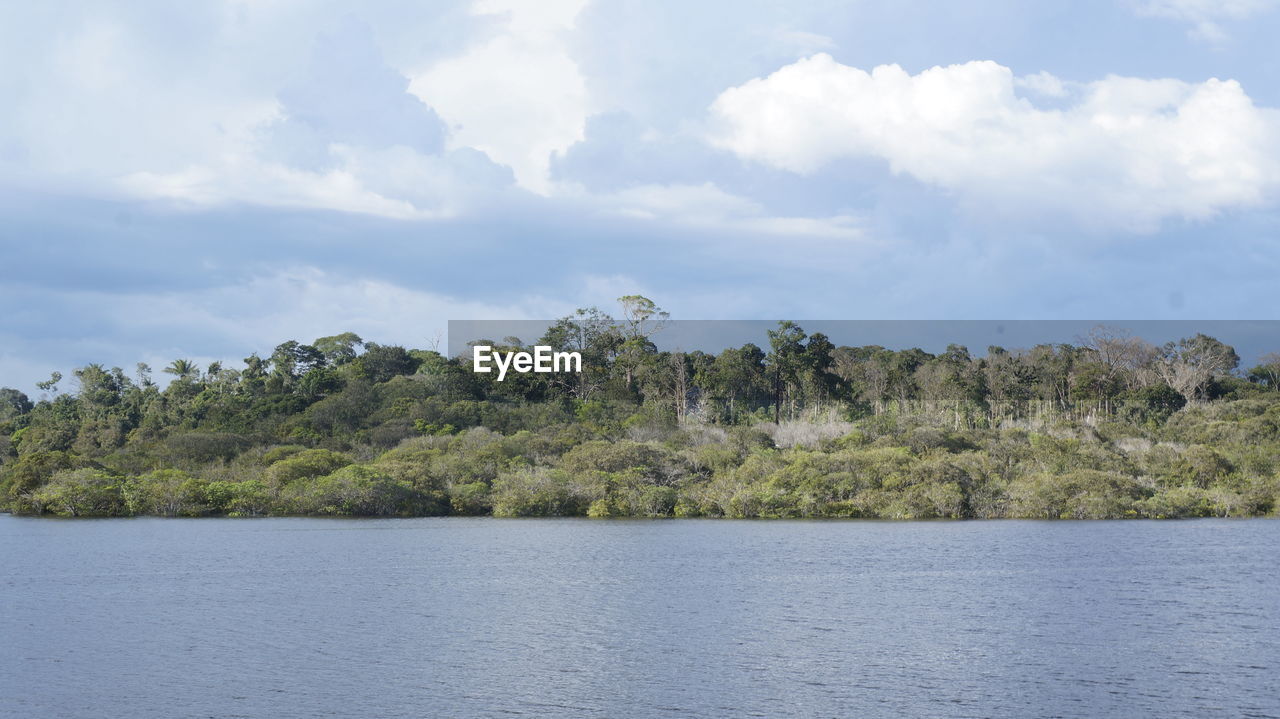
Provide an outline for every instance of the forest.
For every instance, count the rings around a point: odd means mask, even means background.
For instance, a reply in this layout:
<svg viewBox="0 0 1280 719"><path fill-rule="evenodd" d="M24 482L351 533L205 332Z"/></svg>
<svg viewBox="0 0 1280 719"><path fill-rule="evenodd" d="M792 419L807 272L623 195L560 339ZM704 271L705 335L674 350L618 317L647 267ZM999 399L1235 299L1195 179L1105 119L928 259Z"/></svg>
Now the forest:
<svg viewBox="0 0 1280 719"><path fill-rule="evenodd" d="M582 373L508 375L505 381L471 371L470 358L364 340L353 333L281 343L269 353L249 355L240 369L177 358L155 376L145 363L130 370L91 364L41 382L38 402L16 389L0 388L0 509L17 514L61 516L497 516L954 519L967 518L1100 519L1270 515L1280 507L1280 353L1245 368L1234 348L1203 334L1156 346L1115 327L1099 326L1074 342L1021 348L989 347L980 355L956 344L939 353L836 344L785 320L759 341L716 353L659 351L653 340L668 316L647 297L620 297L619 318L590 307L558 320L541 338L485 340L509 352L537 344L582 353Z"/></svg>

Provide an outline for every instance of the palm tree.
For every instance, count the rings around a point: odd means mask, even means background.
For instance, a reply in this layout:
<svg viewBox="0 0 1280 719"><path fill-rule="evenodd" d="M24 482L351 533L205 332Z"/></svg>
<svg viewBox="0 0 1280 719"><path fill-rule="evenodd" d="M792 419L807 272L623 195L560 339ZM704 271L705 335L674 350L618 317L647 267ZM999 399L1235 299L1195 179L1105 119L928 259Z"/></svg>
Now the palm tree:
<svg viewBox="0 0 1280 719"><path fill-rule="evenodd" d="M184 381L190 381L199 376L199 367L192 361L185 359L176 359L168 366L163 369L163 372L173 375L179 380Z"/></svg>

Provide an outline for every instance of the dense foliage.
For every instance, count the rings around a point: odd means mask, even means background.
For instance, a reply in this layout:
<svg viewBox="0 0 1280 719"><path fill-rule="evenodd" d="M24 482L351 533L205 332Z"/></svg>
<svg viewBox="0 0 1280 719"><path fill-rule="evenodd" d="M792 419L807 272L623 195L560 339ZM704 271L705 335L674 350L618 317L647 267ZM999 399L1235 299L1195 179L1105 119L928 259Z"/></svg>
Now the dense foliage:
<svg viewBox="0 0 1280 719"><path fill-rule="evenodd" d="M621 322L591 308L559 321L538 343L583 352L581 375L508 375L504 383L436 352L368 343L352 333L279 345L269 357L249 356L240 370L176 360L163 370L173 379L162 389L142 364L134 375L92 364L75 371L73 392L59 393L60 375L40 384L47 397L34 404L17 390L0 389L0 505L11 512L65 516L340 515L635 516L945 518L988 517L1085 518L1230 516L1274 514L1280 501L1280 356L1242 373L1233 349L1203 334L1160 347L1103 327L1078 344L1044 345L1019 352L991 346L981 358L954 344L941 354L876 347L841 347L788 321L769 332L766 349L752 344L714 354L657 352L650 337L665 315L645 297L624 297Z"/></svg>

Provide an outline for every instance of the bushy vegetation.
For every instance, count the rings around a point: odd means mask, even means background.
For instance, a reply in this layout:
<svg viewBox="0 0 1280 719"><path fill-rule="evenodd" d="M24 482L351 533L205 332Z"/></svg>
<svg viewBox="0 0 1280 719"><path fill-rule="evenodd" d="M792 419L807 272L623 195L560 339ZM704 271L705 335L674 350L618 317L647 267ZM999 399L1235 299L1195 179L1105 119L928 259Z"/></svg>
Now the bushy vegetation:
<svg viewBox="0 0 1280 719"><path fill-rule="evenodd" d="M870 347L839 347L788 322L769 333L769 350L750 345L713 354L658 352L650 340L652 322L663 315L645 298L627 297L621 322L589 309L564 319L537 343L584 353L581 375L509 375L502 384L436 352L366 343L353 334L280 344L268 359L250 355L240 370L176 361L163 370L174 378L162 389L142 364L134 377L93 364L76 371L74 392L58 392L59 375L40 385L47 397L35 403L16 390L0 389L0 506L15 513L72 516L450 515L635 517L1086 518L1241 516L1274 514L1280 500L1280 359L1242 373L1233 349L1203 335L1156 348L1114 331L1100 330L1082 345L1045 345L1018 352L992 346L982 358L954 345L941 355Z"/></svg>

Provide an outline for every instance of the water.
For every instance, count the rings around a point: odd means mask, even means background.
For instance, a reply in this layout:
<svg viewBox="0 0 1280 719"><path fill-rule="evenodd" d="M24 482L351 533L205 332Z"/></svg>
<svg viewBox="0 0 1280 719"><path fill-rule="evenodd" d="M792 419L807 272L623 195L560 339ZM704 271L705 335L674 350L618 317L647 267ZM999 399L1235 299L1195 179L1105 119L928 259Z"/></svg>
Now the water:
<svg viewBox="0 0 1280 719"><path fill-rule="evenodd" d="M0 716L9 717L740 717L1280 717L1280 577L1276 570L1280 523L1273 520L1154 522L792 522L433 519L396 520L39 520L0 516Z"/></svg>

